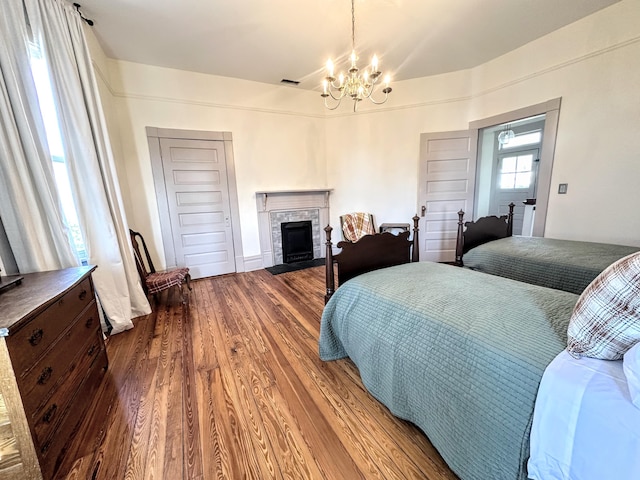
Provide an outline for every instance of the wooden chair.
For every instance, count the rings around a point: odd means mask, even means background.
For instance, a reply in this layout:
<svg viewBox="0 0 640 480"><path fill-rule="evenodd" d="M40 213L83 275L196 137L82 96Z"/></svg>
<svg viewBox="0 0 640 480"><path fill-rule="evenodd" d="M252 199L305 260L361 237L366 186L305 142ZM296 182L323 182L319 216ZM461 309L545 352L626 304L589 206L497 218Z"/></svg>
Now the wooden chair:
<svg viewBox="0 0 640 480"><path fill-rule="evenodd" d="M163 290L168 289L174 286L179 286L183 303L185 303L185 298L182 286L186 281L188 289L192 289L190 283L191 279L188 268L184 267L180 267L163 271L157 272L152 262L144 239L140 233L130 229L130 235L135 257L137 269L141 279L143 288L147 295L152 294L157 300L157 293ZM140 248L140 243L144 252L144 257L142 256Z"/></svg>

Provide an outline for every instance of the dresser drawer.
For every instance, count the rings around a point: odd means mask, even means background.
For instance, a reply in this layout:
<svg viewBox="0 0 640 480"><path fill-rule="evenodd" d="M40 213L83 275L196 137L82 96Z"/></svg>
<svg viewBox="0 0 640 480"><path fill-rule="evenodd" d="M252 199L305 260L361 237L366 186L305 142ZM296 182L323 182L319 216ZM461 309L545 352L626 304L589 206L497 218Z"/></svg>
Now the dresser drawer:
<svg viewBox="0 0 640 480"><path fill-rule="evenodd" d="M92 367L94 361L104 349L102 334L95 333L85 343L81 349L76 350L76 357L70 366L71 371L69 375L59 386L45 405L34 413L32 422L35 442L37 448L44 446L48 438L53 435L59 424L68 415L76 416L78 412L69 410L78 387L87 376Z"/></svg>
<svg viewBox="0 0 640 480"><path fill-rule="evenodd" d="M27 412L32 412L47 399L60 380L68 376L74 360L78 355L82 346L96 337L99 321L95 301L92 300L83 313L72 322L53 345L52 349L46 352L44 356L35 363L33 367L16 378L23 397L23 403Z"/></svg>
<svg viewBox="0 0 640 480"><path fill-rule="evenodd" d="M46 309L17 331L10 333L7 342L13 366L17 376L21 376L34 362L58 337L69 325L72 320L94 299L91 281L88 276L57 301L49 305Z"/></svg>
<svg viewBox="0 0 640 480"><path fill-rule="evenodd" d="M0 338L0 369L3 373L2 396L12 400L7 406L7 417L11 423L5 424L0 417L0 441L8 430L13 443L0 453L0 478L41 478L48 480L56 478L56 470L70 453L68 449L70 440L79 434L80 424L94 401L108 364L93 287L90 275L96 267L88 266L25 274L21 285L3 291L0 297L0 321L4 336ZM16 450L16 464L11 464L13 457L4 454ZM76 458L69 458L70 465Z"/></svg>
<svg viewBox="0 0 640 480"><path fill-rule="evenodd" d="M68 414L64 417L52 436L41 445L36 447L37 452L40 459L44 479L51 478L62 462L68 443L75 433L76 428L85 416L98 390L106 371L107 359L105 349L99 351L89 373L80 387L69 408Z"/></svg>

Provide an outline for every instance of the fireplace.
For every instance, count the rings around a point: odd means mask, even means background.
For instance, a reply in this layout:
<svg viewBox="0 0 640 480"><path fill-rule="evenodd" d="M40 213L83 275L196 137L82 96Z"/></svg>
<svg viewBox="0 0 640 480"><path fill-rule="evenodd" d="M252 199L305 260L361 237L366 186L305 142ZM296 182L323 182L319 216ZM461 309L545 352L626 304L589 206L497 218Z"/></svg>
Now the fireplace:
<svg viewBox="0 0 640 480"><path fill-rule="evenodd" d="M283 258L283 263L290 263L314 259L312 232L312 221L294 221L292 222L285 222L281 223L282 244Z"/></svg>
<svg viewBox="0 0 640 480"><path fill-rule="evenodd" d="M284 264L281 223L290 222L310 221L313 247L313 259L321 258L323 254L324 240L323 229L329 222L329 196L331 189L311 189L307 190L296 190L266 191L256 192L256 204L258 215L258 226L262 261L261 268Z"/></svg>

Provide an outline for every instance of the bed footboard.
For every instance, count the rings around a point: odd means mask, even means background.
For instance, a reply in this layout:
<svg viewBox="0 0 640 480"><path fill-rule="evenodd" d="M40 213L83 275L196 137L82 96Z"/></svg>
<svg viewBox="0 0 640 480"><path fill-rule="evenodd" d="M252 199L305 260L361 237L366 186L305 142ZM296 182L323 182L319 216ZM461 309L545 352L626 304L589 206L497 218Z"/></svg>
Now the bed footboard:
<svg viewBox="0 0 640 480"><path fill-rule="evenodd" d="M397 235L387 232L378 234L366 235L356 242L341 241L336 245L343 250L339 254L333 255L331 236L333 228L328 225L324 229L326 234L325 279L326 286L325 303L329 300L335 291L335 280L334 265L337 265L338 286L359 274L379 269L406 263L419 261L419 243L418 224L419 218L416 214L413 218L413 238L409 240L410 232L402 232Z"/></svg>

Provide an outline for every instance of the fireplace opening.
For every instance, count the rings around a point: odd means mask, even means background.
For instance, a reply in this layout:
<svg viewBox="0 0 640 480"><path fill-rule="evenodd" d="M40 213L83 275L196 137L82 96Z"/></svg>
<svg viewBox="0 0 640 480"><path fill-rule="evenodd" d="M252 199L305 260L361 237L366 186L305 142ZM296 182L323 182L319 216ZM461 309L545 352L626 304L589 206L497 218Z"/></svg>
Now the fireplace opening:
<svg viewBox="0 0 640 480"><path fill-rule="evenodd" d="M313 259L312 221L296 221L294 222L285 222L281 223L283 258L283 263L290 263Z"/></svg>

